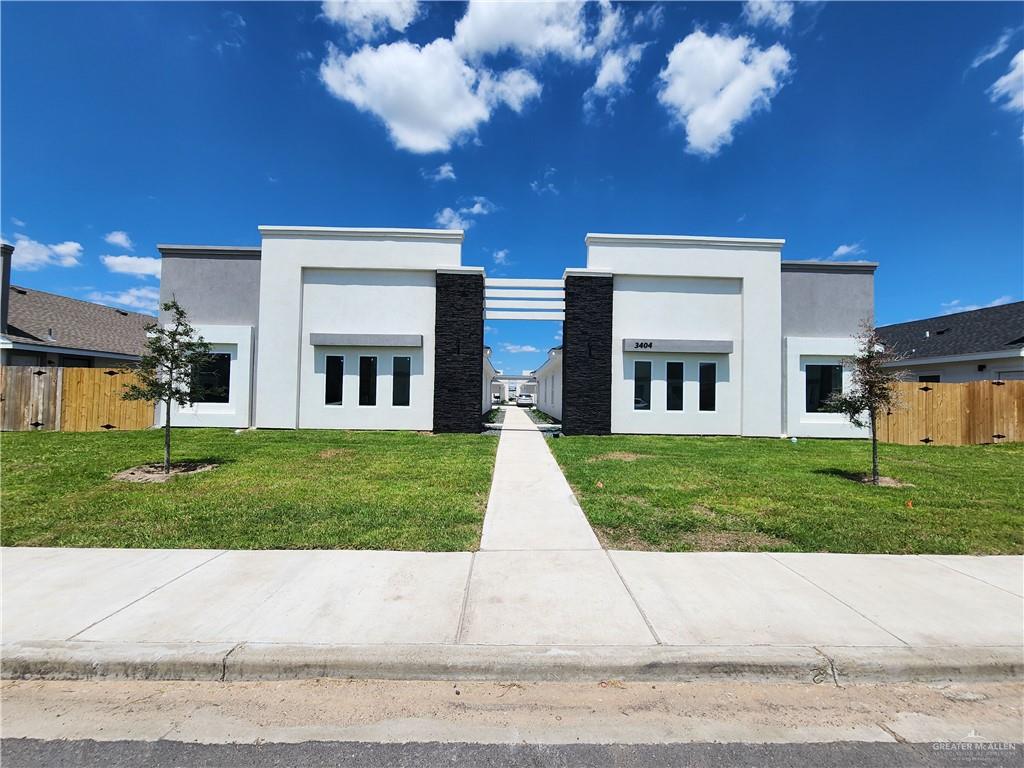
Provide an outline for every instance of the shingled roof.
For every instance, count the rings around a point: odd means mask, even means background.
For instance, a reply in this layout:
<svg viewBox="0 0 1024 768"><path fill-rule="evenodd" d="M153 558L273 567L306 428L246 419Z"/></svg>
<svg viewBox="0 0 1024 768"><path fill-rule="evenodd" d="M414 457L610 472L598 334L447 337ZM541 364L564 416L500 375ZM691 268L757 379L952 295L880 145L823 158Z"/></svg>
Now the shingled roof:
<svg viewBox="0 0 1024 768"><path fill-rule="evenodd" d="M141 356L146 342L145 326L156 321L154 317L45 292L12 285L9 292L8 329L3 335L12 342L40 346L64 348L101 353Z"/></svg>
<svg viewBox="0 0 1024 768"><path fill-rule="evenodd" d="M999 306L957 313L908 322L878 327L877 331L886 345L910 359L953 356L978 353L1017 353L1024 345L1024 301Z"/></svg>

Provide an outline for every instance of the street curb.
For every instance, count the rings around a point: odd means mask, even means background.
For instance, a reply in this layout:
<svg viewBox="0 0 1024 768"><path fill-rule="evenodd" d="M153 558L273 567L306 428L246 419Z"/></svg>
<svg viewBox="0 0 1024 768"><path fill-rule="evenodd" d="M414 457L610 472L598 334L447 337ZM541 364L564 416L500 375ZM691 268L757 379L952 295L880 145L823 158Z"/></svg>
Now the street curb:
<svg viewBox="0 0 1024 768"><path fill-rule="evenodd" d="M984 682L1020 679L1024 670L1021 647L884 647L730 646L560 647L452 645L295 645L260 643L122 643L69 641L38 643L8 643L0 647L0 675L5 679L125 679L148 680L262 681L323 678L425 680L594 681L613 679L643 681L683 681L811 682L832 685L867 683L935 682Z"/></svg>

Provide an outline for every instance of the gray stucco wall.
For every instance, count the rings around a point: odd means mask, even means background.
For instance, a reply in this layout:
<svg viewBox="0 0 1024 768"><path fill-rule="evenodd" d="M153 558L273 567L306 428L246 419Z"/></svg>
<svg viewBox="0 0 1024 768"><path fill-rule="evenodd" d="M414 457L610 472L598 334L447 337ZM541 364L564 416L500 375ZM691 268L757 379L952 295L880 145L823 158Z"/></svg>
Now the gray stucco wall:
<svg viewBox="0 0 1024 768"><path fill-rule="evenodd" d="M873 322L874 290L874 270L845 268L840 265L830 265L819 267L800 267L783 263L782 276L782 335L802 337L842 337L856 335L865 319Z"/></svg>
<svg viewBox="0 0 1024 768"><path fill-rule="evenodd" d="M192 324L244 325L256 327L258 323L259 307L260 257L258 251L241 255L163 255L162 262L160 295L162 303L171 300L172 295L186 311Z"/></svg>

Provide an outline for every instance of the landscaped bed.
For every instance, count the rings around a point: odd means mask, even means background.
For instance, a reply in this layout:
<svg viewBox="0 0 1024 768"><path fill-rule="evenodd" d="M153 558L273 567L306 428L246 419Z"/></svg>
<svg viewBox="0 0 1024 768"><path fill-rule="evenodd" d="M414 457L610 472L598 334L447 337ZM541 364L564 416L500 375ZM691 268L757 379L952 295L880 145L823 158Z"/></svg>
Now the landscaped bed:
<svg viewBox="0 0 1024 768"><path fill-rule="evenodd" d="M0 539L3 545L109 547L256 548L340 548L451 551L477 549L497 442L482 435L435 435L409 432L277 431L234 432L228 429L174 430L173 460L217 464L213 469L159 483L118 481L111 478L117 472L162 459L162 430L115 433L4 433L0 439L2 479L2 513Z"/></svg>
<svg viewBox="0 0 1024 768"><path fill-rule="evenodd" d="M798 440L643 436L567 437L549 443L598 535L611 548L666 550L735 550L985 554L1024 553L1024 444L956 447L880 445L881 473L909 485L902 487L877 487L857 482L860 475L870 469L870 445L863 441L831 440Z"/></svg>

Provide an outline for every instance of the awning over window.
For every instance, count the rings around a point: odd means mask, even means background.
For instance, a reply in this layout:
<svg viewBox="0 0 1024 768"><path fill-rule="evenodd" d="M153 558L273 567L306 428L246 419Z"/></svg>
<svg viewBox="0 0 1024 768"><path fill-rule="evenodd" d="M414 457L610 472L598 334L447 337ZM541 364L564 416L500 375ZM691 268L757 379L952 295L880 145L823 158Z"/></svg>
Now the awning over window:
<svg viewBox="0 0 1024 768"><path fill-rule="evenodd" d="M328 333L309 333L309 343L314 346L378 347L423 347L423 335L415 334L350 334Z"/></svg>
<svg viewBox="0 0 1024 768"><path fill-rule="evenodd" d="M733 352L734 344L732 340L702 340L668 339L623 338L623 352L658 352L681 353L711 353L728 354Z"/></svg>

